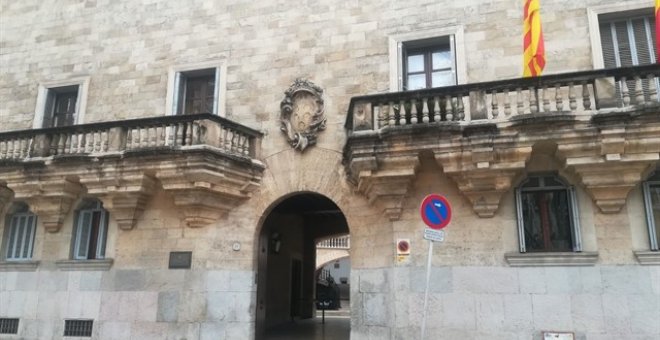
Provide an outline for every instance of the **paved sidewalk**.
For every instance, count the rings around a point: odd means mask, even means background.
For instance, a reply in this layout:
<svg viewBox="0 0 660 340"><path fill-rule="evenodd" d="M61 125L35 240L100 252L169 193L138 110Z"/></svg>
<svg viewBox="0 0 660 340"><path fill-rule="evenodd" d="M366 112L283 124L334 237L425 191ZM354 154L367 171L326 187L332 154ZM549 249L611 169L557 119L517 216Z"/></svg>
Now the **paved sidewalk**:
<svg viewBox="0 0 660 340"><path fill-rule="evenodd" d="M336 311L326 311L325 320L324 325L321 321L321 311L317 311L317 317L313 319L298 320L282 326L268 332L268 335L263 339L268 340L348 340L350 336L350 318L349 301L342 300L342 308Z"/></svg>

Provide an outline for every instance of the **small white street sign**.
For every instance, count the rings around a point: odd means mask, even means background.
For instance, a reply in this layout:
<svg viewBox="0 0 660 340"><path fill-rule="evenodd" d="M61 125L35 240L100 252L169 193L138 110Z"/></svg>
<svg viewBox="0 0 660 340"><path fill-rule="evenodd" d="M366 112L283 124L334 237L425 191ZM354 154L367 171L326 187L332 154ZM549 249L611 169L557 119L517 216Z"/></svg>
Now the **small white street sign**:
<svg viewBox="0 0 660 340"><path fill-rule="evenodd" d="M443 242L445 237L445 233L444 230L438 230L427 228L424 229L424 234L423 238L430 241L435 242Z"/></svg>

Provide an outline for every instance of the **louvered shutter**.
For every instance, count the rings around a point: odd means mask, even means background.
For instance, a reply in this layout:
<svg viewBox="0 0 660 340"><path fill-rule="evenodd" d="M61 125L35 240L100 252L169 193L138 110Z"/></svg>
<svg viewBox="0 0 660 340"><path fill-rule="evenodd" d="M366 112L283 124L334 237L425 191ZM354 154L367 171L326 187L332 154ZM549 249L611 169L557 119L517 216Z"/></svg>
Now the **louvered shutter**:
<svg viewBox="0 0 660 340"><path fill-rule="evenodd" d="M644 16L640 17L616 19L601 22L599 26L604 64L605 68L625 67L649 64L655 63L655 37L653 33L655 29L655 22L653 16ZM650 100L650 86L656 87L656 91L660 91L660 85L657 80L642 79L642 86L645 100ZM634 94L636 84L634 80L629 80L626 82L632 98ZM616 87L617 96L621 97L621 84L617 82Z"/></svg>

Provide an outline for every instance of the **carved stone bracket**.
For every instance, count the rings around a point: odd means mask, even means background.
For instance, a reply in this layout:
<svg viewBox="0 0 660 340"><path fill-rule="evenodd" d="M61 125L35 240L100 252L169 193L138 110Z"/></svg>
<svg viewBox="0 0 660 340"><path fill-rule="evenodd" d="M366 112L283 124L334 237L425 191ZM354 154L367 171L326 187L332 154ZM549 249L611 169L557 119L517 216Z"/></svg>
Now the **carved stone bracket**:
<svg viewBox="0 0 660 340"><path fill-rule="evenodd" d="M365 195L368 199L370 203L378 204L382 208L385 215L392 221L400 219L403 208L403 202L415 177L419 164L419 160L417 156L407 156L403 157L390 157L383 161L379 162L377 167L374 159L370 166L364 165L361 170L354 169L354 176L357 176L357 183L358 191Z"/></svg>
<svg viewBox="0 0 660 340"><path fill-rule="evenodd" d="M202 160L197 162L192 161L175 169L159 171L156 176L160 181L164 190L172 194L175 205L179 206L184 215L183 219L188 227L202 227L214 222L250 197L252 193L260 186L262 168L260 166L258 172L245 169L237 171L227 162L212 166Z"/></svg>
<svg viewBox="0 0 660 340"><path fill-rule="evenodd" d="M565 167L579 175L586 190L603 213L618 213L626 202L629 192L643 180L643 176L651 167L655 166L660 158L660 141L655 134L658 130L638 131L630 131L618 125L601 128L600 135L600 143L593 143L587 140L558 145L557 156L564 161Z"/></svg>
<svg viewBox="0 0 660 340"><path fill-rule="evenodd" d="M475 213L482 218L493 217L499 206L502 195L510 190L513 181L522 171L532 152L532 147L520 147L508 149L494 149L490 147L483 147L465 151L436 152L435 158L446 174L452 178L457 184L459 189L471 202Z"/></svg>
<svg viewBox="0 0 660 340"><path fill-rule="evenodd" d="M641 155L624 155L615 160L608 160L606 156L596 157L565 157L565 166L579 175L588 194L591 196L595 203L603 213L618 213L626 202L629 192L638 184L643 180L642 176L648 169L656 164L658 160L658 153L653 154Z"/></svg>
<svg viewBox="0 0 660 340"><path fill-rule="evenodd" d="M297 78L287 91L286 89L285 96L281 103L281 112L280 117L281 129L286 135L288 141L294 149L302 151L307 147L316 144L317 134L326 128L326 119L324 115L324 109L323 90L318 86L307 80Z"/></svg>
<svg viewBox="0 0 660 340"><path fill-rule="evenodd" d="M33 181L8 183L8 187L13 190L15 195L14 199L18 201L24 201L28 203L32 212L39 216L40 220L48 232L57 232L61 227L64 219L70 210L73 203L77 198L83 189L80 184L71 180L63 178L50 178Z"/></svg>
<svg viewBox="0 0 660 340"><path fill-rule="evenodd" d="M119 228L126 230L133 229L145 208L146 204L155 190L156 182L153 178L141 173L129 174L121 173L123 174L104 174L101 176L86 176L81 178L81 182L86 186L90 195L97 197L103 201L105 207L117 222Z"/></svg>

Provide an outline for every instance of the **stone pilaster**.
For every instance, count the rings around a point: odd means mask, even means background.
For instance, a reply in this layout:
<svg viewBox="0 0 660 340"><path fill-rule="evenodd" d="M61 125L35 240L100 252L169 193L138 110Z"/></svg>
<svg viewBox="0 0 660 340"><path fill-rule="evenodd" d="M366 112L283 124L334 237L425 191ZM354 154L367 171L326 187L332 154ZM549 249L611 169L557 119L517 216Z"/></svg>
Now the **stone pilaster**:
<svg viewBox="0 0 660 340"><path fill-rule="evenodd" d="M0 186L0 215L11 201L13 196L13 195L12 191L8 188L4 186Z"/></svg>

